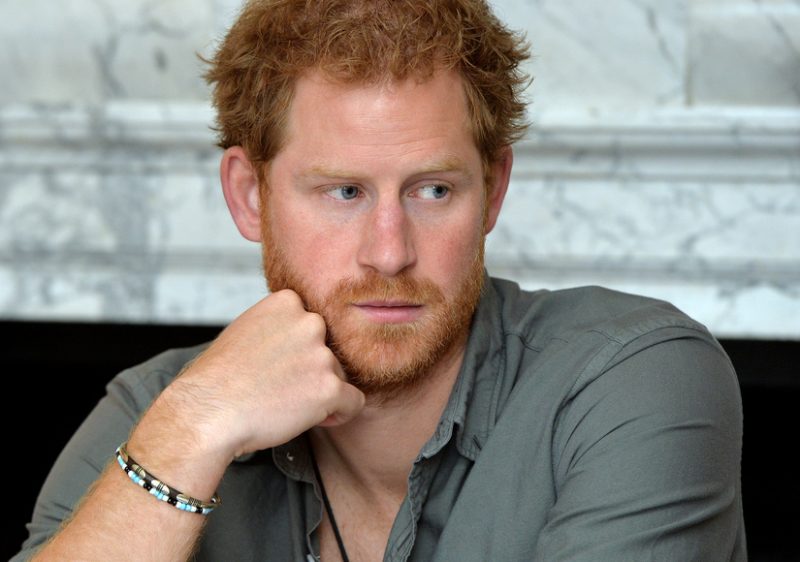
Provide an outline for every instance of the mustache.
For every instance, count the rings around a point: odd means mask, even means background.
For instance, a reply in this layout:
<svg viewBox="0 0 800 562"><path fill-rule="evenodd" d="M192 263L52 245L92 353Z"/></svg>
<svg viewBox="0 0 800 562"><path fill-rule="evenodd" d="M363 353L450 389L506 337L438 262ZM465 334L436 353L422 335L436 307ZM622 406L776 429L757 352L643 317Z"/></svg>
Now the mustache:
<svg viewBox="0 0 800 562"><path fill-rule="evenodd" d="M330 304L341 304L366 301L385 301L398 300L418 304L435 304L443 302L445 298L440 288L430 280L425 278L417 279L406 273L401 273L391 277L386 277L374 272L368 272L361 279L346 278L338 282L325 300Z"/></svg>

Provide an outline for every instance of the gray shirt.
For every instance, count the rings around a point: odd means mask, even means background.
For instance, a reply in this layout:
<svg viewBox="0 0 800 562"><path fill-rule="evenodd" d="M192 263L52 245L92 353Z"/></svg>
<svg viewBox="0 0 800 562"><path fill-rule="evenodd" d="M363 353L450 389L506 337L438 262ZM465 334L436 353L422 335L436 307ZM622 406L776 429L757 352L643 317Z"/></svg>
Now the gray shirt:
<svg viewBox="0 0 800 562"><path fill-rule="evenodd" d="M513 282L489 279L473 321L462 369L436 431L420 451L408 479L408 492L394 521L384 560L443 561L549 561L746 560L740 486L742 415L737 379L727 356L704 328L667 303L593 287L559 291L523 292ZM237 458L228 468L218 490L223 504L211 515L198 549L197 560L246 560L306 561L319 551L316 529L323 513L304 435L282 446ZM102 470L148 405L202 347L168 352L118 375L107 386L107 393L74 435L54 465L37 500L23 550L12 561L24 560L53 533Z"/></svg>

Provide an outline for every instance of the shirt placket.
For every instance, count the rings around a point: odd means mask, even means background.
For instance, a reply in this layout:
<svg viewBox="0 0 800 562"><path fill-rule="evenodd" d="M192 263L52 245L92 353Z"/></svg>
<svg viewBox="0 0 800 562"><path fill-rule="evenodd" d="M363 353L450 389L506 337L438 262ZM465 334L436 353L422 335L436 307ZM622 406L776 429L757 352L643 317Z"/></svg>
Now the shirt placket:
<svg viewBox="0 0 800 562"><path fill-rule="evenodd" d="M301 549L304 553L303 560L310 562L320 560L319 547L316 532L322 520L322 502L319 487L310 464L309 444L304 434L292 441L273 450L273 458L276 465L290 481L289 485L294 485L300 487L299 500L293 509L302 509L304 516L305 541Z"/></svg>

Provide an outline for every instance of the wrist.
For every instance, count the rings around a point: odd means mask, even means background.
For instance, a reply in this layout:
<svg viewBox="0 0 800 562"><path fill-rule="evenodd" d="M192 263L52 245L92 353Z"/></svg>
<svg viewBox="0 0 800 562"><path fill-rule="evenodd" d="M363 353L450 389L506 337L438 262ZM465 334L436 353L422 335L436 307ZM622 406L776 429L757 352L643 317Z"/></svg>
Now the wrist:
<svg viewBox="0 0 800 562"><path fill-rule="evenodd" d="M123 443L116 449L116 458L120 467L133 482L143 488L155 498L165 502L183 511L207 515L217 507L221 501L216 492L208 502L193 497L181 491L149 473L146 468L139 464L127 451L127 443Z"/></svg>
<svg viewBox="0 0 800 562"><path fill-rule="evenodd" d="M211 421L205 416L186 416L182 412L195 413L195 409L175 403L167 388L156 400L134 429L128 441L127 448L131 455L158 479L168 483L194 497L208 500L215 492L227 467L233 459L232 450L218 439L219 432L212 429Z"/></svg>

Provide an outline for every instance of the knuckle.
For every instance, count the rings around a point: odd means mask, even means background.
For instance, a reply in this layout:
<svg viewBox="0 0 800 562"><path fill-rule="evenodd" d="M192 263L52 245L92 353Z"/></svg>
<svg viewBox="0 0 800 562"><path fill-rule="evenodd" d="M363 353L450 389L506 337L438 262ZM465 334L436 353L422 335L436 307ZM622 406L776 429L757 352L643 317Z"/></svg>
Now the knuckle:
<svg viewBox="0 0 800 562"><path fill-rule="evenodd" d="M335 356L331 350L324 346L319 346L313 353L312 357L313 365L313 371L318 374L316 383L326 390L338 392L339 385L343 382L339 375L338 362Z"/></svg>
<svg viewBox="0 0 800 562"><path fill-rule="evenodd" d="M330 348L324 347L323 351L324 355L323 359L325 362L325 368L330 372L335 375L336 378L339 379L339 374L341 371L341 366L338 359Z"/></svg>
<svg viewBox="0 0 800 562"><path fill-rule="evenodd" d="M274 302L281 303L287 305L297 305L302 306L302 301L297 293L289 289L283 289L273 293L267 298L273 300Z"/></svg>
<svg viewBox="0 0 800 562"><path fill-rule="evenodd" d="M313 361L316 371L324 375L334 372L332 360L334 358L332 353L326 346L320 346L312 351L311 360Z"/></svg>
<svg viewBox="0 0 800 562"><path fill-rule="evenodd" d="M326 372L317 382L317 390L324 399L331 399L340 393L343 382L336 376L329 372Z"/></svg>
<svg viewBox="0 0 800 562"><path fill-rule="evenodd" d="M309 312L304 317L304 321L309 332L317 336L325 336L327 329L324 319L319 313Z"/></svg>

